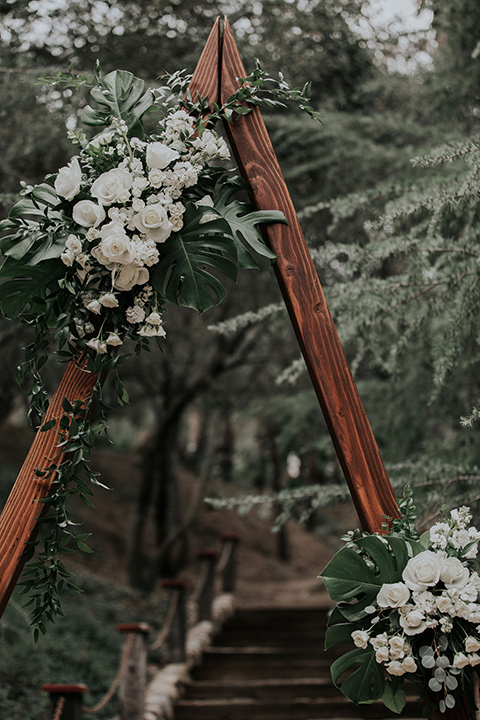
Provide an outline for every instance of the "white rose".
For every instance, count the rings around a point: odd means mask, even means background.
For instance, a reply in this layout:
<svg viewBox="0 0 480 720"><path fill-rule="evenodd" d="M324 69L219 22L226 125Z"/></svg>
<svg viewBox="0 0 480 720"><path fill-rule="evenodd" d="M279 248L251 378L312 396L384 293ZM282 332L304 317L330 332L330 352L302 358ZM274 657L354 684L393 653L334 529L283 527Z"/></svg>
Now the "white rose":
<svg viewBox="0 0 480 720"><path fill-rule="evenodd" d="M437 554L430 551L424 551L409 560L402 574L402 578L407 586L411 590L425 590L429 586L435 585L439 580L442 561L442 557Z"/></svg>
<svg viewBox="0 0 480 720"><path fill-rule="evenodd" d="M409 656L405 658L404 658L402 662L402 666L406 672L410 673L414 673L417 669L417 665L413 657Z"/></svg>
<svg viewBox="0 0 480 720"><path fill-rule="evenodd" d="M399 636L392 636L394 637L390 638L389 643L390 647L397 652L402 651L404 650L405 646L405 641L403 637Z"/></svg>
<svg viewBox="0 0 480 720"><path fill-rule="evenodd" d="M149 277L149 271L144 267L140 267L132 265L127 265L122 267L119 273L114 278L114 287L121 291L129 291L136 285L142 285L148 281Z"/></svg>
<svg viewBox="0 0 480 720"><path fill-rule="evenodd" d="M117 299L113 293L106 293L98 298L99 302L99 303L105 307L114 308L114 307L118 307L119 304Z"/></svg>
<svg viewBox="0 0 480 720"><path fill-rule="evenodd" d="M150 239L157 243L162 243L169 237L172 231L172 226L168 218L165 208L161 204L157 203L148 205L139 213L133 216L133 221L136 228L141 232L146 234L148 239Z"/></svg>
<svg viewBox="0 0 480 720"><path fill-rule="evenodd" d="M469 663L472 667L477 665L480 664L480 657L477 653L473 653L468 655L468 657Z"/></svg>
<svg viewBox="0 0 480 720"><path fill-rule="evenodd" d="M364 649L368 647L369 638L369 634L365 631L359 630L350 633L356 647L362 648Z"/></svg>
<svg viewBox="0 0 480 720"><path fill-rule="evenodd" d="M377 596L377 604L381 607L387 607L396 608L405 605L408 601L410 597L410 591L404 583L398 582L397 583L387 584L383 584Z"/></svg>
<svg viewBox="0 0 480 720"><path fill-rule="evenodd" d="M124 227L119 221L113 221L102 227L101 232L102 239L99 247L103 256L107 258L108 262L118 263L124 265L130 264L133 260L132 242L125 232Z"/></svg>
<svg viewBox="0 0 480 720"><path fill-rule="evenodd" d="M160 325L162 321L161 318L160 314L156 312L152 312L146 319L145 322L150 324L153 325Z"/></svg>
<svg viewBox="0 0 480 720"><path fill-rule="evenodd" d="M480 642L475 638L471 636L468 636L465 640L465 649L467 653L471 653L476 652L480 649Z"/></svg>
<svg viewBox="0 0 480 720"><path fill-rule="evenodd" d="M126 309L126 318L129 323L134 324L138 323L143 321L145 317L145 311L139 305L135 305L130 307Z"/></svg>
<svg viewBox="0 0 480 720"><path fill-rule="evenodd" d="M148 143L146 150L146 162L148 167L162 170L172 162L180 157L179 153L161 142Z"/></svg>
<svg viewBox="0 0 480 720"><path fill-rule="evenodd" d="M390 662L386 667L388 673L393 675L400 676L405 674L405 669L402 662L396 661L397 660Z"/></svg>
<svg viewBox="0 0 480 720"><path fill-rule="evenodd" d="M467 657L463 652L460 652L455 654L453 661L453 666L460 669L464 667L469 664L469 661Z"/></svg>
<svg viewBox="0 0 480 720"><path fill-rule="evenodd" d="M401 626L404 630L407 635L414 635L424 631L423 630L427 627L423 614L417 610L411 610L408 614L399 616L399 621Z"/></svg>
<svg viewBox="0 0 480 720"><path fill-rule="evenodd" d="M87 309L95 314L100 314L101 310L101 306L99 301L97 300L91 300L86 306Z"/></svg>
<svg viewBox="0 0 480 720"><path fill-rule="evenodd" d="M470 574L468 568L467 569L457 557L450 557L442 562L440 574L440 580L444 583L446 587L451 587L462 588L468 581Z"/></svg>
<svg viewBox="0 0 480 720"><path fill-rule="evenodd" d="M99 176L92 185L91 191L91 195L96 198L103 205L110 205L119 200L117 199L132 187L132 176L127 170L120 168L115 168Z"/></svg>
<svg viewBox="0 0 480 720"><path fill-rule="evenodd" d="M72 200L78 193L80 189L82 176L82 171L77 158L73 158L68 164L60 169L54 184L55 190L58 195L68 200Z"/></svg>
<svg viewBox="0 0 480 720"><path fill-rule="evenodd" d="M375 653L375 658L377 663L383 663L388 662L389 658L390 659L389 655L389 651L387 647L385 646L381 646Z"/></svg>
<svg viewBox="0 0 480 720"><path fill-rule="evenodd" d="M89 200L82 200L77 202L73 208L73 218L77 224L87 228L96 227L104 220L106 216L103 207Z"/></svg>
<svg viewBox="0 0 480 720"><path fill-rule="evenodd" d="M119 336L115 333L111 332L107 338L106 343L106 344L114 347L115 346L119 346L123 344L123 342Z"/></svg>

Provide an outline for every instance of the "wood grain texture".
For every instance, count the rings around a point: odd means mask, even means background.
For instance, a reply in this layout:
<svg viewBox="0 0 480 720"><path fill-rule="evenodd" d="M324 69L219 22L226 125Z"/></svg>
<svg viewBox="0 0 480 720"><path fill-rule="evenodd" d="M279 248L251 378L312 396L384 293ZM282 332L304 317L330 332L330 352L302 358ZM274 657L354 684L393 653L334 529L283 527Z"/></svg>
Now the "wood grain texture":
<svg viewBox="0 0 480 720"><path fill-rule="evenodd" d="M218 17L215 22L199 59L189 86L189 90L195 100L198 92L203 97L208 97L210 104L210 108L212 102L218 102L220 91L220 76L221 64L220 60L221 42L221 19Z"/></svg>
<svg viewBox="0 0 480 720"><path fill-rule="evenodd" d="M47 478L37 478L34 471L38 468L45 468L54 463L58 465L64 455L58 451L58 431L54 428L45 432L37 432L29 451L0 517L0 617L3 612L25 563L20 557L24 551L27 543L35 537L37 522L46 507L40 500L46 497L54 479L54 474ZM88 372L72 360L68 365L50 404L44 419L44 423L63 416L62 402L65 397L71 402L77 400L85 403L91 396L94 385L97 379L97 374Z"/></svg>
<svg viewBox="0 0 480 720"><path fill-rule="evenodd" d="M273 266L306 363L363 527L369 531L379 530L385 514L397 517L398 509L394 494L329 310L291 199L262 118L259 108L226 126L241 171L249 183L255 204L258 209L279 209L287 216L289 226L278 224L267 226L265 232L268 243L278 258ZM221 85L221 101L226 100L238 87L237 77L245 77L246 73L229 25L225 19L223 34Z"/></svg>

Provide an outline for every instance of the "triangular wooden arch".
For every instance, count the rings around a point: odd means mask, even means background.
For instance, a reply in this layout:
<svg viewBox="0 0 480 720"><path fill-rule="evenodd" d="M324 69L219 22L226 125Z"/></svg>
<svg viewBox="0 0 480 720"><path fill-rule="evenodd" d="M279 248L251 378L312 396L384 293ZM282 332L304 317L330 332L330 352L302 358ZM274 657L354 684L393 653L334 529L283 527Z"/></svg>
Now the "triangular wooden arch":
<svg viewBox="0 0 480 720"><path fill-rule="evenodd" d="M265 233L270 247L279 256L274 266L276 275L340 462L363 527L372 532L380 529L384 514L398 516L398 507L375 440L346 359L294 208L259 110L253 112L226 126L239 168L249 184L257 209L279 209L286 215L289 225L278 224L267 226ZM34 474L36 468L50 466L53 456L59 462L56 431L38 432L0 517L0 616L5 607L22 569L24 561L21 556L27 544L35 535L37 522L45 506L40 500L48 494L53 478L37 479ZM190 86L190 90L221 104L238 89L238 78L247 76L227 19L215 23L199 60ZM97 378L72 361L68 366L51 402L44 422L61 416L63 398L87 401Z"/></svg>

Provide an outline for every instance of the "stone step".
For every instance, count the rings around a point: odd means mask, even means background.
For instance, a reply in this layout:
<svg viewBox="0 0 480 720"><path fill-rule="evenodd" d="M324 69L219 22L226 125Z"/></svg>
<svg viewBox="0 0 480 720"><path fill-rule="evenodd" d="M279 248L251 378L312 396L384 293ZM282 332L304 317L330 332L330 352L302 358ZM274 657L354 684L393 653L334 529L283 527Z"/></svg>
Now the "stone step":
<svg viewBox="0 0 480 720"><path fill-rule="evenodd" d="M185 699L234 698L266 699L271 698L277 699L282 698L288 699L295 698L325 698L329 697L338 698L339 691L333 684L330 678L307 678L263 679L235 680L227 681L215 680L198 681L187 685L185 689Z"/></svg>
<svg viewBox="0 0 480 720"><path fill-rule="evenodd" d="M281 678L288 678L328 676L330 671L331 657L322 652L314 651L308 654L284 651L284 649L268 648L236 648L212 647L204 651L201 664L192 670L192 676L194 680L213 680Z"/></svg>
<svg viewBox="0 0 480 720"><path fill-rule="evenodd" d="M356 706L345 698L334 701L330 699L320 698L315 700L310 698L298 698L287 703L283 700L238 698L224 699L217 698L206 700L185 700L177 702L175 706L175 720L246 720L311 720L359 718L364 718L370 720L385 720L399 716L384 707L382 703L376 703L368 705ZM402 718L421 718L422 714L420 704L408 703L402 714Z"/></svg>

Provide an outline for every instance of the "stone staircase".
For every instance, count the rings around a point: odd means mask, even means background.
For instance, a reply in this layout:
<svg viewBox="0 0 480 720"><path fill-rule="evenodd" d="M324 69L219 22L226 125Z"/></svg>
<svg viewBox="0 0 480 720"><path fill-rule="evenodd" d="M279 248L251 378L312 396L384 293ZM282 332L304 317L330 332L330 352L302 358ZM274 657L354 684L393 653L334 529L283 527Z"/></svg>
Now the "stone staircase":
<svg viewBox="0 0 480 720"><path fill-rule="evenodd" d="M269 608L250 610L240 610L227 622L215 641L215 645L204 652L202 663L192 671L192 681L187 685L185 697L175 705L175 720L319 720L325 718L332 720L345 720L349 718L369 718L377 720L400 716L388 711L381 702L357 707L348 701L331 682L329 665L343 650L335 648L328 653L323 650L326 621L326 610ZM409 701L401 718L422 718L422 712L419 703Z"/></svg>

